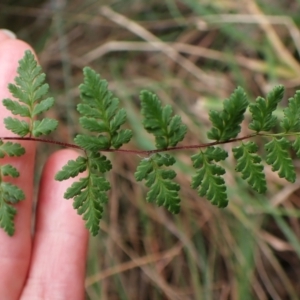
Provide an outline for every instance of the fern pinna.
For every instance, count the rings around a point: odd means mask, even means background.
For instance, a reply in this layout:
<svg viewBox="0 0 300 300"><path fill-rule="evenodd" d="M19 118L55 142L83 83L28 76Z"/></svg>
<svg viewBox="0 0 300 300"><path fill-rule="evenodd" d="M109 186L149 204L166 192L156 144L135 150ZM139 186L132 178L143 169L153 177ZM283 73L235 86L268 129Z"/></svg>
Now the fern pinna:
<svg viewBox="0 0 300 300"><path fill-rule="evenodd" d="M54 99L50 97L42 99L47 93L49 88L48 84L44 83L45 79L45 74L41 73L41 68L37 63L32 53L28 50L23 58L19 63L18 71L18 75L15 79L15 84L9 84L8 88L14 98L19 100L3 99L3 105L14 115L18 115L25 118L21 120L14 117L8 117L3 120L6 128L18 136L23 137L37 137L48 134L56 129L58 123L55 119L45 118L39 121L34 118L52 107L54 103ZM0 165L0 225L9 235L13 235L14 231L14 217L16 213L16 209L13 205L25 199L24 192L16 186L6 182L4 176L19 177L19 171L11 165L7 164L5 165ZM24 154L25 150L19 143L5 142L0 137L0 158L7 156L20 156Z"/></svg>
<svg viewBox="0 0 300 300"><path fill-rule="evenodd" d="M284 111L284 118L279 123L274 113L284 94L284 87L280 85L273 88L265 97L258 97L255 102L250 103L244 90L240 86L223 102L223 111L210 111L209 116L212 126L206 135L211 142L195 145L178 146L179 142L183 141L188 127L183 124L180 116L174 114L171 105L163 106L158 97L150 91L142 91L140 97L143 120L142 124L146 131L154 136L156 149L146 150L131 150L120 148L129 142L133 135L132 130L121 128L126 122L126 110L119 107L119 101L108 88L108 84L93 69L85 67L83 71L84 81L79 87L81 103L76 107L80 115L79 122L83 131L75 137L74 144L42 139L38 137L51 133L57 127L58 121L47 118L36 120L37 116L54 106L54 98L44 98L48 90L48 86L45 82L45 77L31 52L27 51L19 63L18 74L14 84L9 84L8 88L15 100L3 99L3 105L14 115L18 115L23 118L8 117L4 121L5 127L18 136L0 137L0 158L7 156L22 156L26 150L15 141L25 139L31 141L39 141L73 147L81 150L82 154L75 160L71 160L56 174L55 179L60 181L83 174L67 190L63 196L67 199L73 199L73 206L86 222L86 226L94 236L99 232L99 223L109 197L107 193L111 187L105 174L112 169L112 162L103 154L107 152L124 152L143 155L134 174L137 181L144 181L147 188L146 200L166 208L173 213L180 212L180 185L175 181L176 173L171 167L176 163L176 158L167 152L176 150L197 149L191 157L191 163L196 170L191 180L191 187L197 190L199 196L206 198L219 207L226 207L229 201L224 176L226 172L224 162L229 155L221 145L234 142L232 151L236 164L236 170L257 193L266 193L267 184L264 172L264 163L269 164L278 175L290 182L295 182L296 174L291 154L291 148L296 156L300 158L300 90L292 97ZM20 170L8 164L1 164L0 169L0 226L11 236L14 232L14 217L16 210L15 204L25 199L23 191L5 180L7 176L18 177ZM246 109L249 109L250 117L247 136L239 136ZM257 152L263 150L256 144L254 136L269 140L264 146L265 158ZM280 133L274 131L281 127Z"/></svg>

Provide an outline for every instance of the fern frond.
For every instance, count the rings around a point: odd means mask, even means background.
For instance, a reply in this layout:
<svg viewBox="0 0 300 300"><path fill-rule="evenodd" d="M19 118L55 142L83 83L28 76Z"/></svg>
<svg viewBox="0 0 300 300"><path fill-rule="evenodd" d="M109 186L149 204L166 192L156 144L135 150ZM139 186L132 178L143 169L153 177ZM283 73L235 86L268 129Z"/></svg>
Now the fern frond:
<svg viewBox="0 0 300 300"><path fill-rule="evenodd" d="M286 138L282 137L281 139L273 138L270 142L265 145L265 149L267 153L266 163L272 166L272 171L278 171L279 177L284 178L290 182L295 182L296 176L295 169L291 157L290 159L289 151L291 144Z"/></svg>
<svg viewBox="0 0 300 300"><path fill-rule="evenodd" d="M173 157L167 154L162 155L160 154L155 154L148 158L142 159L137 168L135 175L136 180L139 181L146 180L146 186L150 188L145 199L149 202L156 202L158 206L163 206L167 208L170 212L174 213L178 213L180 209L180 199L178 193L180 189L180 186L172 180L176 177L175 171L163 168L163 166L169 166L173 165L176 161Z"/></svg>
<svg viewBox="0 0 300 300"><path fill-rule="evenodd" d="M211 122L212 122L213 127L207 134L207 138L218 141L225 141L236 137L239 133L241 129L240 125L244 118L244 114L248 106L248 102L247 95L241 87L239 87L231 94L230 98L225 100L223 104L223 111L219 112L214 110L210 111L209 116Z"/></svg>
<svg viewBox="0 0 300 300"><path fill-rule="evenodd" d="M214 161L216 162L221 161L226 159L228 155L226 151L219 147L208 147L205 151L201 151L191 157L194 167L199 169L196 173L192 178L191 188L198 189L198 193L201 197L205 196L215 205L219 207L226 207L228 203L228 200L224 178L220 176L225 175L225 169L219 165L215 164Z"/></svg>
<svg viewBox="0 0 300 300"><path fill-rule="evenodd" d="M49 119L33 122L34 117L46 111L52 107L54 103L54 99L52 98L40 99L47 94L49 88L48 84L44 83L45 79L45 74L41 72L41 68L37 63L34 56L28 49L23 57L19 62L18 75L15 79L15 84L9 84L8 88L14 98L18 99L18 101L10 99L3 99L3 105L15 115L19 115L23 117L27 117L29 120L25 121L10 117L4 119L4 122L7 129L20 136L23 137L29 134L33 136L38 136L47 134L55 130L58 124L57 120Z"/></svg>
<svg viewBox="0 0 300 300"><path fill-rule="evenodd" d="M278 103L282 100L284 92L284 87L281 85L276 86L268 93L266 98L260 97L257 98L255 103L251 103L249 106L250 111L252 115L252 119L253 119L249 125L249 129L256 131L257 133L261 131L269 131L276 125L277 117L272 114L277 107Z"/></svg>
<svg viewBox="0 0 300 300"><path fill-rule="evenodd" d="M100 78L100 75L90 68L86 67L83 69L84 75L84 83L80 85L80 96L82 100L82 103L78 104L77 109L82 116L80 117L79 121L82 127L92 132L98 132L97 139L101 141L97 150L113 148L118 149L124 144L129 142L132 136L131 130L119 130L122 125L126 122L126 113L124 109L118 109L119 101L108 89L107 81ZM95 148L87 147L88 145L82 136L75 139L75 143L87 150L96 151ZM94 146L96 146L98 142L94 142Z"/></svg>
<svg viewBox="0 0 300 300"><path fill-rule="evenodd" d="M259 147L253 142L246 142L248 143L243 143L239 146L232 149L234 156L237 161L236 171L242 173L242 178L248 181L248 182L252 187L255 190L260 193L265 193L267 188L266 184L266 180L265 175L263 171L264 167L261 163L261 159L256 153Z"/></svg>
<svg viewBox="0 0 300 300"><path fill-rule="evenodd" d="M185 135L187 131L187 127L182 122L180 116L176 115L172 116L173 111L171 105L162 106L161 102L156 95L148 91L143 91L140 93L141 105L142 109L141 112L144 117L143 125L146 130L151 133L155 136L156 144L157 149L164 149L176 146L179 142L183 140Z"/></svg>
<svg viewBox="0 0 300 300"><path fill-rule="evenodd" d="M276 86L265 98L259 97L250 106L252 119L248 127L256 133L237 138L249 103L245 91L239 86L223 103L222 112L212 111L208 114L213 126L206 136L215 142L206 144L175 147L183 139L187 131L187 126L183 124L180 116L174 115L171 105L163 106L156 94L143 90L140 95L141 103L141 112L144 118L143 125L146 131L154 135L157 149L142 151L124 149L118 150L121 146L129 142L132 137L132 130L122 129L127 117L125 109L119 108L119 101L108 88L108 84L92 68L84 68L84 82L80 86L80 97L82 101L77 107L80 117L79 122L85 131L74 138L75 145L70 146L83 150L85 155L69 161L56 175L55 179L60 181L83 174L66 191L64 196L67 200L73 198L73 206L86 222L86 226L94 236L99 232L99 223L108 200L107 191L111 188L105 174L112 168L111 162L100 152L108 151L112 152L153 153L150 157L141 160L135 173L136 181L144 181L149 189L146 198L147 202L155 202L160 206L165 206L171 213L178 213L180 209L179 185L173 181L177 174L168 167L174 165L175 158L167 154L157 153L177 149L202 149L191 157L193 165L197 170L193 176L191 185L201 197L205 196L217 207L227 207L228 199L224 178L225 170L219 162L224 161L229 156L225 150L215 145L231 142L241 142L238 146L232 149L234 157L237 161L236 170L258 193L266 192L266 180L261 159L257 153L259 147L253 142L242 142L243 140L256 136L264 136L272 140L265 145L266 161L280 176L293 183L297 177L289 151L291 146L300 158L300 90L290 99L288 106L284 111L284 117L280 124L284 132L275 134L268 132L275 127L277 119L273 114L283 96L284 90L283 86ZM10 84L9 89L14 99L4 99L3 104L13 114L24 118L7 117L4 121L6 128L18 135L32 141L42 140L34 137L48 134L57 128L57 121L50 119L35 120L36 117L52 107L54 103L54 98L44 98L48 91L48 86L45 82L45 77L31 52L27 51L19 64L18 75L15 79L15 84ZM15 232L13 220L16 213L14 205L25 198L24 193L16 186L4 181L7 176L14 178L19 177L19 171L10 164L0 165L0 225L10 236ZM25 153L25 150L19 143L2 142L13 137L3 137L0 141L0 158L7 156L19 156ZM286 138L294 134L296 138L292 143ZM47 140L48 143L70 145L63 143Z"/></svg>

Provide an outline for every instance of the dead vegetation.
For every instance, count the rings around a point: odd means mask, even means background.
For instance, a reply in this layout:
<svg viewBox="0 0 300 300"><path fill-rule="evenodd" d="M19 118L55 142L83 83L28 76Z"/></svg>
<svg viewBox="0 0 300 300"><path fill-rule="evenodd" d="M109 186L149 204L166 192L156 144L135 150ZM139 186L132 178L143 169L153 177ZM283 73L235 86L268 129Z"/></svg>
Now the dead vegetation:
<svg viewBox="0 0 300 300"><path fill-rule="evenodd" d="M114 1L82 1L76 0L66 1L44 0L42 4L36 5L29 1L8 1L0 3L0 26L15 30L18 36L33 44L38 54L57 102L56 109L48 113L63 121L55 137L59 140L69 140L79 131L75 107L78 100L78 85L82 79L82 67L88 65L94 68L106 79L128 112L129 125L136 131L136 137L128 147L148 149L153 147L152 141L145 133L140 124L138 94L141 89L148 88L156 92L165 103L172 103L190 129L185 143L198 143L207 139L205 133L209 125L208 109L221 107L223 101L237 85L243 86L253 100L258 94L264 94L275 84L282 83L287 87L286 100L300 86L300 64L299 1L216 0ZM244 299L300 299L300 287L298 280L300 273L299 179L294 185L284 182L266 168L269 191L263 196L249 192L248 187L230 171L235 162L227 166L227 180L231 205L221 210L212 206L207 200L199 198L189 186L192 171L188 152L177 153L182 163L177 165L178 179L182 187L182 209L179 215L174 216L144 201L145 190L134 180L133 174L139 158L133 155L113 155L114 167L110 177L113 186L105 218L101 223L102 234L90 241L90 254L87 261L86 293L88 299L128 299L133 300L172 299Z"/></svg>

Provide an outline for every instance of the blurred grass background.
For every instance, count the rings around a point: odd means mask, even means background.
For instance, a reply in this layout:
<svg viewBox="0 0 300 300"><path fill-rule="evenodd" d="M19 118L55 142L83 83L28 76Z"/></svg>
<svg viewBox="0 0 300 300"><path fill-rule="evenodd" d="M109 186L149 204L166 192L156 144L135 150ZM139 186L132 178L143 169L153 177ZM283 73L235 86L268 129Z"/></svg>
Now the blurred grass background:
<svg viewBox="0 0 300 300"><path fill-rule="evenodd" d="M300 22L300 0L211 0L125 0L87 1L71 0L3 0L0 5L0 28L8 28L33 46L37 52L57 104L48 114L61 120L61 125L53 138L69 142L79 130L77 123L78 84L82 81L82 66L91 66L105 78L128 112L128 123L136 132L134 140L126 148L153 149L153 139L145 133L140 122L138 94L140 90L146 88L156 92L164 103L171 103L190 129L184 143L195 144L207 141L205 132L209 129L208 109L221 109L223 101L238 84L245 89L252 101L259 95L264 95L275 85L280 83L286 86L285 103L300 85L300 36L298 27ZM194 151L178 152L177 179L182 187L182 211L174 217L164 209L145 202L145 189L134 180L133 174L140 157L133 155L110 155L114 165L110 177L112 188L99 236L90 239L89 255L87 260L86 299L132 300L173 299L243 299L300 299L300 228L299 224L300 180L293 184L287 183L265 167L269 191L263 196L251 191L234 173L234 161L231 156L228 161L226 179L230 201L227 209L217 209L190 188L190 177L193 173L189 157ZM37 166L43 165L49 147L41 144ZM248 131L246 125L242 130L244 134ZM294 161L298 170L300 162ZM233 145L227 145L229 151Z"/></svg>

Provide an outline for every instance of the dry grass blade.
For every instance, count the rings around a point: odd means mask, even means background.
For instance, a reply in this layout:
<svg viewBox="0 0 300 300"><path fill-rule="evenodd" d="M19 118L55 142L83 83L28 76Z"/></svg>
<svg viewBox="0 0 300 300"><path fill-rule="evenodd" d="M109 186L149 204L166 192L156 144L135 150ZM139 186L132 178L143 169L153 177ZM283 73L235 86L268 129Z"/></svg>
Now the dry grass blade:
<svg viewBox="0 0 300 300"><path fill-rule="evenodd" d="M87 287L108 277L131 269L136 268L159 261L163 260L167 260L171 259L176 256L179 255L182 250L182 244L177 245L171 249L163 252L164 253L157 253L148 255L148 256L136 258L130 261L102 271L98 274L93 275L86 278L85 285Z"/></svg>
<svg viewBox="0 0 300 300"><path fill-rule="evenodd" d="M292 38L297 50L297 51L300 56L300 34L299 30L294 22L291 17L283 16L269 16L259 13L261 14L255 14L251 15L245 14L227 14L209 15L203 16L201 20L194 19L193 21L198 27L200 30L204 27L203 20L205 22L206 29L209 25L229 23L244 24L248 24L271 25L284 25L288 30Z"/></svg>
<svg viewBox="0 0 300 300"><path fill-rule="evenodd" d="M162 52L161 42L154 42L150 43L146 42L138 42L116 41L110 41L102 45L83 55L78 62L83 66L90 63L95 60L100 58L103 56L112 52L127 51L157 51ZM180 53L187 54L203 58L208 59L219 61L225 63L228 59L228 55L225 54L219 51L208 49L207 48L180 43L169 43L168 45ZM268 64L261 60L250 59L240 55L235 56L236 61L240 66L248 69L254 72L258 72L268 74ZM288 78L291 78L293 74L288 70L281 67L276 68L276 73L280 76Z"/></svg>
<svg viewBox="0 0 300 300"><path fill-rule="evenodd" d="M292 69L294 70L298 77L300 73L300 66L298 62L291 54L285 46L272 26L268 21L268 20L258 6L254 1L248 1L247 4L249 11L255 15L256 15L265 20L265 22L263 22L259 23L261 27L266 33L266 35L270 41L279 57L284 62Z"/></svg>
<svg viewBox="0 0 300 300"><path fill-rule="evenodd" d="M100 11L102 15L108 18L112 21L116 23L130 31L134 33L138 36L145 40L154 47L163 53L178 64L189 72L198 79L209 86L226 88L226 82L221 78L217 78L210 76L197 67L187 59L179 54L176 50L168 44L163 42L144 28L133 21L129 19L122 15L115 12L107 6L103 6Z"/></svg>

